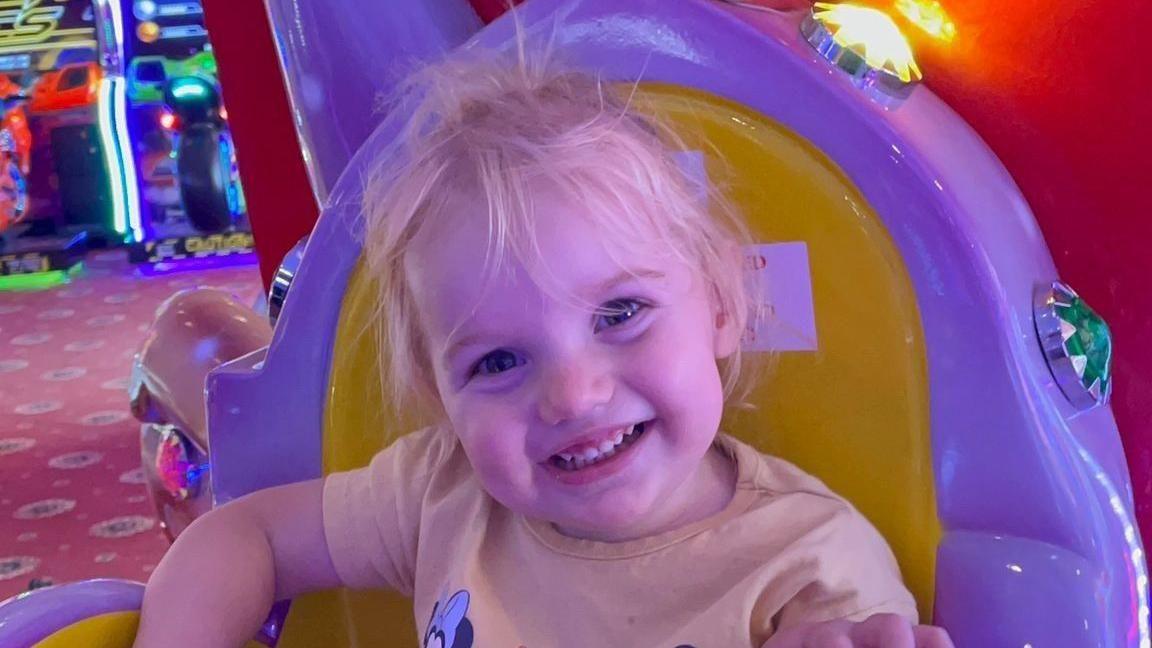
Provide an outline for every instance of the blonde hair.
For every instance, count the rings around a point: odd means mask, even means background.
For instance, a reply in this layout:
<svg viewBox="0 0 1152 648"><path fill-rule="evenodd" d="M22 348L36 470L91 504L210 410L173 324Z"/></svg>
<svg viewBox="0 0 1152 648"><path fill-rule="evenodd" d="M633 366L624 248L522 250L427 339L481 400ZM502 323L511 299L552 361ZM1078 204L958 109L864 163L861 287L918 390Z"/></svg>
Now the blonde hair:
<svg viewBox="0 0 1152 648"><path fill-rule="evenodd" d="M673 261L686 263L710 284L717 307L742 332L750 312L742 265L742 247L750 241L745 225L727 200L716 191L689 178L676 156L686 148L670 127L635 108L637 87L609 84L596 77L561 67L547 50L528 56L521 38L517 56L470 52L420 69L403 84L394 113L411 115L405 127L369 177L364 196L365 227L364 256L369 272L380 284L378 322L384 384L392 401L441 414L427 343L419 322L417 303L404 272L404 257L420 230L443 216L451 196L471 190L487 204L475 213L488 219L488 271L496 271L510 256L528 268L538 259L532 214L532 185L544 180L588 206L588 216L610 241L660 240ZM742 400L752 386L739 350L719 362L726 403Z"/></svg>

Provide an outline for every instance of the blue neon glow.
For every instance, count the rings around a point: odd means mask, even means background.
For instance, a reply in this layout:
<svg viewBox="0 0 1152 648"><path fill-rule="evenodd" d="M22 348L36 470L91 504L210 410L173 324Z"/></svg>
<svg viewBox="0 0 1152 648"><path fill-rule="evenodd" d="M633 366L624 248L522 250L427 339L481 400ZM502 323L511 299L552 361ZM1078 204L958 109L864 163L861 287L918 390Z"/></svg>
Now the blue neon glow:
<svg viewBox="0 0 1152 648"><path fill-rule="evenodd" d="M147 21L154 17L157 13L158 8L156 3L152 0L137 0L134 5L134 13L137 18L142 21Z"/></svg>
<svg viewBox="0 0 1152 648"><path fill-rule="evenodd" d="M160 16L168 17L202 15L203 11L202 7L199 2L187 2L185 3L172 3L163 5L158 8L158 12ZM152 0L142 0L148 2Z"/></svg>
<svg viewBox="0 0 1152 648"><path fill-rule="evenodd" d="M251 267L257 265L258 260L254 251L223 256L214 256L176 260L162 261L151 264L142 264L136 268L136 274L149 277L184 272L192 272L229 267Z"/></svg>
<svg viewBox="0 0 1152 648"><path fill-rule="evenodd" d="M203 27L198 25L178 25L180 26L162 27L159 38L162 40L173 39L188 38L207 37L207 32Z"/></svg>
<svg viewBox="0 0 1152 648"><path fill-rule="evenodd" d="M107 7L112 29L113 43L116 55L115 64L117 73L123 73L124 54L123 17L121 11L120 0L98 0L99 4Z"/></svg>
<svg viewBox="0 0 1152 648"><path fill-rule="evenodd" d="M179 83L172 86L172 93L175 99L181 99L189 97L202 97L207 94L207 90L202 83Z"/></svg>
<svg viewBox="0 0 1152 648"><path fill-rule="evenodd" d="M97 113L99 134L111 185L110 190L113 207L113 227L118 233L126 234L128 230L126 207L124 203L124 193L122 187L124 180L118 150L118 141L113 132L114 109L113 102L113 77L106 77L101 80L98 91Z"/></svg>
<svg viewBox="0 0 1152 648"><path fill-rule="evenodd" d="M131 144L126 111L126 83L123 77L124 47L123 34L123 18L119 0L97 0L96 4L106 19L104 28L105 38L101 44L103 52L111 55L106 66L106 74L100 85L97 108L99 131L109 176L113 208L113 226L118 233L130 235L133 241L138 242L143 238L134 154Z"/></svg>
<svg viewBox="0 0 1152 648"><path fill-rule="evenodd" d="M131 229L134 243L143 240L137 173L127 118L126 80L121 77L113 77L113 97L115 108L114 115L119 157L122 165L122 174L128 222Z"/></svg>

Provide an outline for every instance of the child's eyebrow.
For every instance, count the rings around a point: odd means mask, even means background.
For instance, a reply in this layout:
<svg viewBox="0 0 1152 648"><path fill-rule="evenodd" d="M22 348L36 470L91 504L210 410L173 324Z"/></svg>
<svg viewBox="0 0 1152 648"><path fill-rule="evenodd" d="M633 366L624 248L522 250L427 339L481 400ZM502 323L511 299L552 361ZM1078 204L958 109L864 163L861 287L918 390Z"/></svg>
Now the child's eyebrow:
<svg viewBox="0 0 1152 648"><path fill-rule="evenodd" d="M656 280L664 278L664 273L656 270L648 269L625 269L608 279L592 287L590 294L596 295L609 292L621 284L638 279L647 279Z"/></svg>

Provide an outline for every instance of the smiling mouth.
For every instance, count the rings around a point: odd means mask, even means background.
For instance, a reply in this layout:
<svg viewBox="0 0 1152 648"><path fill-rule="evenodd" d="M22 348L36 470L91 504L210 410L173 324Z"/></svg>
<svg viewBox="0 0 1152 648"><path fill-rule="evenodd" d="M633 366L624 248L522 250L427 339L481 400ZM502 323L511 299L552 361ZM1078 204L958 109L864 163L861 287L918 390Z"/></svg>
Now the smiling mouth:
<svg viewBox="0 0 1152 648"><path fill-rule="evenodd" d="M548 460L551 465L563 471L574 472L602 463L624 452L633 445L645 432L647 422L641 422L621 431L616 438L602 442L598 448L589 447L579 454L561 453L554 455Z"/></svg>

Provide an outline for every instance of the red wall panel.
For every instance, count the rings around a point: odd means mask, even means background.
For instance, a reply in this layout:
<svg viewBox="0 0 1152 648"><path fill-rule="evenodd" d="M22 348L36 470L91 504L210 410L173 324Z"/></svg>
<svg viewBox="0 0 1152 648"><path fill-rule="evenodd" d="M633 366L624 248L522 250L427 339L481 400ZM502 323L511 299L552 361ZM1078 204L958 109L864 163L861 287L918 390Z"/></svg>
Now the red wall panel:
<svg viewBox="0 0 1152 648"><path fill-rule="evenodd" d="M203 0L207 25L218 62L219 72L237 151L238 161L264 283L267 288L286 252L303 236L310 232L318 215L318 208L308 180L264 4L258 1Z"/></svg>

